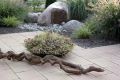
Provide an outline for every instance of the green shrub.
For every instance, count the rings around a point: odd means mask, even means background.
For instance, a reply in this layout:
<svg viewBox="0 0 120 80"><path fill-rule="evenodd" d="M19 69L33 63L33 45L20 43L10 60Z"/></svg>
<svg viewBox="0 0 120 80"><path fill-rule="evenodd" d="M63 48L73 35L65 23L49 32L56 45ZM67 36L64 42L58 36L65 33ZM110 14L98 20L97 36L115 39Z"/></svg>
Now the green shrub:
<svg viewBox="0 0 120 80"><path fill-rule="evenodd" d="M44 4L44 1L38 0L33 0L29 1L29 0L27 2L27 4L30 8L32 12L43 12L44 8L40 8L40 5Z"/></svg>
<svg viewBox="0 0 120 80"><path fill-rule="evenodd" d="M93 6L97 3L98 0L67 0L68 5L69 7L70 15L70 19L78 20L83 21L90 15L93 14L92 10Z"/></svg>
<svg viewBox="0 0 120 80"><path fill-rule="evenodd" d="M73 35L73 37L83 39L89 39L92 34L90 30L89 29L89 28L83 26L83 27L76 31Z"/></svg>
<svg viewBox="0 0 120 80"><path fill-rule="evenodd" d="M67 0L69 6L70 12L70 19L79 20L80 20L80 21L85 19L88 15L87 10L85 8L85 4L83 0Z"/></svg>
<svg viewBox="0 0 120 80"><path fill-rule="evenodd" d="M85 23L85 26L89 27L89 28L93 33L93 34L101 36L104 38L115 39L120 39L120 26L119 28L120 22L119 23L120 15L120 5L118 5L112 2L109 3L109 1L107 1L102 4L97 5L97 9L95 6L96 12L96 14L90 19Z"/></svg>
<svg viewBox="0 0 120 80"><path fill-rule="evenodd" d="M31 11L36 12L42 12L46 9L42 8L36 7Z"/></svg>
<svg viewBox="0 0 120 80"><path fill-rule="evenodd" d="M47 32L49 33L45 33L38 35L34 38L33 39L29 39L25 40L25 45L26 47L30 52L34 54L42 57L46 55L52 55L59 56L63 56L71 51L73 47L73 45L72 41L68 38L67 38L55 33L53 33Z"/></svg>
<svg viewBox="0 0 120 80"><path fill-rule="evenodd" d="M26 15L28 10L27 11L27 6L23 3L19 1L21 0L0 0L0 18L2 18L10 16L14 16L19 19L22 20L23 20Z"/></svg>
<svg viewBox="0 0 120 80"><path fill-rule="evenodd" d="M8 27L16 27L20 24L23 23L17 19L17 18L13 16L14 17L10 17L4 18L3 17L2 24Z"/></svg>

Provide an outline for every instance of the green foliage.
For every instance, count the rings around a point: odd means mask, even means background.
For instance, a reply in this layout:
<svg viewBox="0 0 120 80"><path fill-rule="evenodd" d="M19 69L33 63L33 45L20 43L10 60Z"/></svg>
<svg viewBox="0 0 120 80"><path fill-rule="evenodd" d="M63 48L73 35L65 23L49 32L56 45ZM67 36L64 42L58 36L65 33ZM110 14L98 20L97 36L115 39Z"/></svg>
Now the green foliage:
<svg viewBox="0 0 120 80"><path fill-rule="evenodd" d="M104 5L103 3L101 7L101 4L98 5L96 9L96 14L90 19L85 23L85 26L89 27L89 28L92 32L93 34L101 36L104 38L115 39L120 39L120 26L119 28L120 22L120 5L115 5L117 4L113 3L106 2L106 5L105 3L104 1Z"/></svg>
<svg viewBox="0 0 120 80"><path fill-rule="evenodd" d="M69 4L70 15L70 19L78 20L83 21L90 15L94 13L93 12L92 9L97 2L99 0L67 0L68 6Z"/></svg>
<svg viewBox="0 0 120 80"><path fill-rule="evenodd" d="M32 12L41 12L45 9L44 8L40 8L40 5L44 4L44 1L38 0L33 0L29 1L29 0L27 2L27 4L30 8L31 6Z"/></svg>
<svg viewBox="0 0 120 80"><path fill-rule="evenodd" d="M84 8L86 7L85 4L83 0L69 0L67 1L69 6L70 12L70 19L80 20L80 21L85 19L86 17L87 19L88 14L86 9Z"/></svg>
<svg viewBox="0 0 120 80"><path fill-rule="evenodd" d="M15 17L14 16L12 17L3 18L2 22L3 24L4 25L8 27L15 27L19 25L20 23L21 25L21 21L20 21Z"/></svg>
<svg viewBox="0 0 120 80"><path fill-rule="evenodd" d="M32 12L33 11L34 12L42 12L46 9L42 8L37 7L33 8Z"/></svg>
<svg viewBox="0 0 120 80"><path fill-rule="evenodd" d="M89 39L92 34L88 27L84 27L83 25L83 27L76 31L73 36L76 38L85 39Z"/></svg>
<svg viewBox="0 0 120 80"><path fill-rule="evenodd" d="M54 33L53 33L47 32L49 33L44 33L36 36L35 38L31 39L29 39L25 40L25 45L28 50L32 53L43 57L43 56L48 55L63 56L71 51L73 47L73 44L71 40L70 39L58 34Z"/></svg>
<svg viewBox="0 0 120 80"><path fill-rule="evenodd" d="M2 18L10 16L14 16L19 19L23 20L27 13L27 6L23 4L23 3L18 0L0 0L0 18Z"/></svg>

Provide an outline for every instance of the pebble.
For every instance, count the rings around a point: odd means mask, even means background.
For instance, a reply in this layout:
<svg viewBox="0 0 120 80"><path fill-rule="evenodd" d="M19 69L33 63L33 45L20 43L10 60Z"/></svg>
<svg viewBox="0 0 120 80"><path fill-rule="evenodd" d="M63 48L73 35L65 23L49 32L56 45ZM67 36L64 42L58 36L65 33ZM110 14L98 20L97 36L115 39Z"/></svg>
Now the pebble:
<svg viewBox="0 0 120 80"><path fill-rule="evenodd" d="M36 31L50 31L60 33L65 30L63 29L62 25L56 24L49 26L41 26L36 24L38 23L30 23L26 24L23 24L17 27L23 30Z"/></svg>

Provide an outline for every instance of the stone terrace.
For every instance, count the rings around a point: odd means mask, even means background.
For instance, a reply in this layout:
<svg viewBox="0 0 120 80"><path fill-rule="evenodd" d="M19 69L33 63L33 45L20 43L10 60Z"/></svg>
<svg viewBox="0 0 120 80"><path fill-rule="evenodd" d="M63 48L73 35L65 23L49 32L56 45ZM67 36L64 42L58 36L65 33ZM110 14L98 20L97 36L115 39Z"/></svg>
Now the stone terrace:
<svg viewBox="0 0 120 80"><path fill-rule="evenodd" d="M75 47L72 53L68 55L64 58L65 60L76 64L81 65L84 67L87 67L91 65L97 66L101 67L105 69L105 72L100 73L94 72L89 73L86 75L74 75L68 74L63 71L57 66L51 66L50 64L40 65L30 65L24 62L17 62L9 61L5 59L1 59L0 62L0 80L120 80L120 44L116 44L118 45L112 45L108 46L98 47L94 48L86 49L76 46ZM16 52L16 53L23 52L23 51L27 52L26 48L24 46L24 39L31 38L40 33L43 33L41 32L29 32L25 33L21 33L5 34L0 34L0 48L5 52L9 50L12 50Z"/></svg>

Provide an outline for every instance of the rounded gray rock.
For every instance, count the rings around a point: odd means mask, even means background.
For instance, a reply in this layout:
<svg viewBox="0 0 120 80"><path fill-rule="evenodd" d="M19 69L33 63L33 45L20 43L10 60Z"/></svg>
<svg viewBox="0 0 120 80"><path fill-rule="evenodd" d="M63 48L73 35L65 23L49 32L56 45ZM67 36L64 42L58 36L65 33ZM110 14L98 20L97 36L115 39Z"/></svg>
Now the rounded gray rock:
<svg viewBox="0 0 120 80"><path fill-rule="evenodd" d="M38 19L38 16L42 15L41 14L41 12L36 12L38 13L33 12L29 12L25 20L26 22L37 23Z"/></svg>
<svg viewBox="0 0 120 80"><path fill-rule="evenodd" d="M71 33L80 28L84 25L83 23L76 20L71 20L69 21L63 25L63 29L67 32Z"/></svg>

